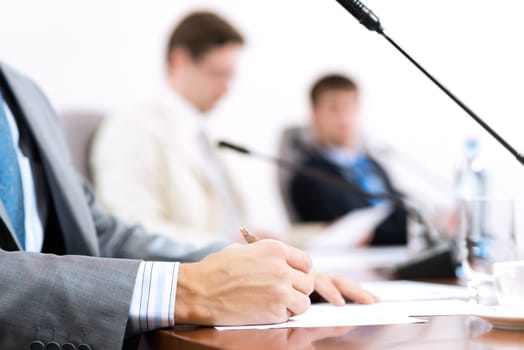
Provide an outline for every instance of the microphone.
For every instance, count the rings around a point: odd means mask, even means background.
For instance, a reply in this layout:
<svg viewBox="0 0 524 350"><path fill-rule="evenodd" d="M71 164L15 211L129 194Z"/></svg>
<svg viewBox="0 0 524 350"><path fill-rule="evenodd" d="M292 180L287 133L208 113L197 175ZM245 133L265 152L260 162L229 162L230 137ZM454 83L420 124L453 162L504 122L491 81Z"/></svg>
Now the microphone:
<svg viewBox="0 0 524 350"><path fill-rule="evenodd" d="M379 33L383 33L383 28L378 17L374 13L358 0L336 0L342 6L349 12L363 25L370 30Z"/></svg>
<svg viewBox="0 0 524 350"><path fill-rule="evenodd" d="M328 173L307 167L299 165L295 163L281 158L255 152L245 147L226 141L219 141L216 145L220 148L229 149L242 154L277 165L278 167L297 172L304 175L363 196L370 199L385 199L389 200L398 208L404 211L409 215L424 228L423 236L425 240L426 245L429 249L404 263L392 267L391 272L394 276L401 279L418 278L448 278L455 277L454 272L455 264L452 252L452 247L446 242L438 242L440 235L428 222L420 212L413 206L400 196L388 193L380 193L374 194L364 191L357 185L349 181L342 180Z"/></svg>
<svg viewBox="0 0 524 350"><path fill-rule="evenodd" d="M448 89L442 84L404 50L390 37L385 32L378 17L358 0L335 0L341 5L350 13L362 24L367 28L380 34L402 54L406 58L414 65L429 79L436 85L450 98L459 106L486 131L510 153L515 157L520 164L524 165L524 156L517 151L502 137L496 132L485 122L464 103L459 99Z"/></svg>
<svg viewBox="0 0 524 350"><path fill-rule="evenodd" d="M218 145L219 148L227 148L243 154L250 155L251 153L248 149L225 141L219 141L217 145Z"/></svg>

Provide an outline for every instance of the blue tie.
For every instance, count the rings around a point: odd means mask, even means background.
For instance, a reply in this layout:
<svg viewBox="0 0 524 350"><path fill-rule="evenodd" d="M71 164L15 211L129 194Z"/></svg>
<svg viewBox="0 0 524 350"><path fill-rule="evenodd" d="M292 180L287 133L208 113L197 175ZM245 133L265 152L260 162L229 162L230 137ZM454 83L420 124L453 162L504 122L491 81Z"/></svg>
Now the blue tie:
<svg viewBox="0 0 524 350"><path fill-rule="evenodd" d="M0 93L0 198L4 205L10 220L12 226L23 249L25 249L25 219L22 183L20 169L16 152L14 147L10 127L4 109L4 101Z"/></svg>
<svg viewBox="0 0 524 350"><path fill-rule="evenodd" d="M352 174L353 180L358 183L362 190L372 194L387 193L388 191L386 186L384 182L380 176L376 172L375 168L367 156L361 154L349 167ZM383 202L384 200L380 198L373 198L368 200L369 204L374 206Z"/></svg>

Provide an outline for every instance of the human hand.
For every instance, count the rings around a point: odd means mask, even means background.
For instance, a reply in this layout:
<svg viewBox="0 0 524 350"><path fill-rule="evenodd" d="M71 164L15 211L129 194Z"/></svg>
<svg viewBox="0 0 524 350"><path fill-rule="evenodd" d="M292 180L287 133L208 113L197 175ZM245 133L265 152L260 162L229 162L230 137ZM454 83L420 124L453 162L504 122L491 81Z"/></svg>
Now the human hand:
<svg viewBox="0 0 524 350"><path fill-rule="evenodd" d="M220 325L237 325L279 323L286 321L289 317L305 312L310 304L309 295L313 290L315 282L310 272L312 263L308 255L297 249L273 240L262 240L253 244L232 246L209 256L197 263L180 265L175 310L175 322L179 324Z"/></svg>
<svg viewBox="0 0 524 350"><path fill-rule="evenodd" d="M323 298L328 302L337 306L345 305L345 298L361 304L368 304L378 302L380 298L367 291L357 284L353 283L341 276L330 276L324 273L316 271L311 272L315 281L315 290L319 296Z"/></svg>

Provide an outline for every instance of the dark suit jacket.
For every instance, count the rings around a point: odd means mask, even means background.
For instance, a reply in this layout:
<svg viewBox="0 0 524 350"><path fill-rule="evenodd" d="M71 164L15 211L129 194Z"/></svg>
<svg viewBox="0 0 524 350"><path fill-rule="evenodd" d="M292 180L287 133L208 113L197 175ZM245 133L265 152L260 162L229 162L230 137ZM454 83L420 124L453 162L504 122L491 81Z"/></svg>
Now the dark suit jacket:
<svg viewBox="0 0 524 350"><path fill-rule="evenodd" d="M147 234L141 227L125 225L105 212L97 203L91 189L75 173L56 114L41 91L28 79L0 62L0 85L4 96L15 116L22 137L24 153L31 158L39 211L45 226L44 252L53 254L30 253L21 251L19 243L13 231L3 204L0 199L0 349L28 349L34 339L46 342L54 340L59 343L88 344L94 349L120 349L123 342L131 299L139 263L136 259L194 261L224 246L219 244L198 250L186 245L180 245L163 236Z"/></svg>
<svg viewBox="0 0 524 350"><path fill-rule="evenodd" d="M311 177L296 173L292 177L290 183L290 197L296 213L301 222L332 222L354 210L369 207L368 199L361 195ZM407 221L405 211L396 208L376 229L371 244L376 245L406 244ZM340 167L327 159L315 150L309 148L301 164L305 167L321 171L347 182ZM383 167L370 156L369 158L375 171L383 180L386 185L388 193L402 196L393 186Z"/></svg>

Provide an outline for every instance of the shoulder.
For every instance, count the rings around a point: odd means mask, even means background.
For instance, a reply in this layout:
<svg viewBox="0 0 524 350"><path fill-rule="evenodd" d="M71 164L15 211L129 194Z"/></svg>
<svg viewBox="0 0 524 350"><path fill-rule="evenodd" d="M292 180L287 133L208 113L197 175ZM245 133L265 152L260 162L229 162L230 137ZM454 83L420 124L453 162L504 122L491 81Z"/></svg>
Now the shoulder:
<svg viewBox="0 0 524 350"><path fill-rule="evenodd" d="M325 157L321 152L316 150L311 150L313 151L308 152L303 159L302 165L309 168L313 168L313 169L331 173L338 173L338 166Z"/></svg>
<svg viewBox="0 0 524 350"><path fill-rule="evenodd" d="M155 137L159 137L165 133L166 129L166 114L160 106L153 102L146 104L119 110L105 118L100 127L98 135L110 135L114 137L124 136L130 134L137 134L145 136L150 135Z"/></svg>

